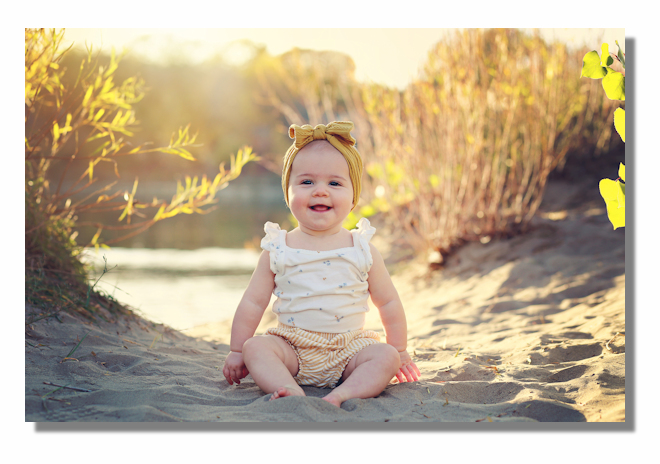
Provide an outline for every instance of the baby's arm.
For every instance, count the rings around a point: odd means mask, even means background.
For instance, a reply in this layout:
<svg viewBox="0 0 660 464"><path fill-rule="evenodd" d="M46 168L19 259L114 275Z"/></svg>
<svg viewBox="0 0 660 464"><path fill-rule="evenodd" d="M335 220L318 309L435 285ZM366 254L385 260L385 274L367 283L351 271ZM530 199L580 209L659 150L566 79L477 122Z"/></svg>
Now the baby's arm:
<svg viewBox="0 0 660 464"><path fill-rule="evenodd" d="M243 361L242 348L245 341L253 336L267 306L274 287L274 275L270 269L269 251L263 251L245 292L236 310L232 325L230 347L231 351L227 357L223 369L223 374L228 382L240 384L240 379L248 376L248 371Z"/></svg>
<svg viewBox="0 0 660 464"><path fill-rule="evenodd" d="M373 261L368 280L371 298L379 311L385 332L387 343L395 347L399 352L401 360L401 367L396 376L399 382L408 381L416 381L421 373L407 352L407 324L404 309L398 294L384 263L382 256L374 246L370 244Z"/></svg>

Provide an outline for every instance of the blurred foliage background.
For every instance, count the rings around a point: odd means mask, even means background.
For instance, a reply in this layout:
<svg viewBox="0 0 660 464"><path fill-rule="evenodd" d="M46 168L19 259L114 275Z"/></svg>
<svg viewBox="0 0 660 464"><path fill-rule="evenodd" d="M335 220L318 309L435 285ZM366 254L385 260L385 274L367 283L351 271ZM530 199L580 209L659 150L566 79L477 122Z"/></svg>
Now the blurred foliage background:
<svg viewBox="0 0 660 464"><path fill-rule="evenodd" d="M136 177L140 179L136 195L143 202L175 192L172 186L185 175L214 178L220 165L247 144L261 159L244 167L243 174L220 195L216 210L204 215L183 215L154 224L143 233L115 243L119 246L197 248L206 246L237 247L258 243L265 220L274 220L286 227L288 214L279 187L280 161L289 144L286 128L292 123L325 123L348 118L356 123L355 135L366 166L362 201L348 225L367 215L419 254L434 250L444 257L464 241L481 240L523 232L540 205L549 176L573 179L592 174L598 179L600 161L610 153L623 153L623 143L612 131L611 114L621 104L607 99L594 82L579 78L584 49L569 51L562 43L548 43L536 35L514 29L458 31L431 49L420 75L403 90L357 81L352 57L338 52L297 49L273 57L263 47L246 42L252 49L250 60L235 66L219 55L196 66L175 57L164 64L140 61L128 54L122 57L114 73L116 83L129 80L142 97L132 105L136 124L131 137L132 146L170 140L173 130L187 124L198 135L190 151L196 160L154 152L122 158L119 178L112 163L100 163L93 174L130 194ZM51 184L59 182L65 170L84 173L92 146L80 148L76 161L52 164L46 174ZM75 84L81 61L89 58L88 54L72 48L58 61L65 87ZM119 211L93 215L81 211L75 219L80 224L117 221ZM90 244L99 228L75 226L77 245ZM91 56L106 70L114 63L109 50L93 50ZM106 242L118 237L119 231L103 230Z"/></svg>

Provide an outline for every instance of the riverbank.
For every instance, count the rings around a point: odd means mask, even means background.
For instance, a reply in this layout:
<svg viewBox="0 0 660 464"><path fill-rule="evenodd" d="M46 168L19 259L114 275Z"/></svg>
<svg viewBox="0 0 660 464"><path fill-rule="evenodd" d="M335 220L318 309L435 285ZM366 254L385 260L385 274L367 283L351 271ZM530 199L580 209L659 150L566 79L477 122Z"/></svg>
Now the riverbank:
<svg viewBox="0 0 660 464"><path fill-rule="evenodd" d="M134 317L111 322L91 323L75 315L62 315L59 320L43 319L25 327L25 418L26 422L120 421L179 422L416 422L625 422L625 231L613 231L600 202L585 198L577 187L552 186L531 232L512 239L467 245L448 260L444 269L429 273L424 261L401 264L393 278L407 310L409 329L409 348L423 374L419 382L389 385L378 398L349 400L337 409L321 400L325 390L305 386L307 398L293 397L271 402L248 376L239 386L229 386L220 372L228 349L230 321L197 327L184 333ZM375 309L370 312L367 327L382 332ZM257 332L274 323L271 317L266 317ZM59 388L44 382L76 388Z"/></svg>

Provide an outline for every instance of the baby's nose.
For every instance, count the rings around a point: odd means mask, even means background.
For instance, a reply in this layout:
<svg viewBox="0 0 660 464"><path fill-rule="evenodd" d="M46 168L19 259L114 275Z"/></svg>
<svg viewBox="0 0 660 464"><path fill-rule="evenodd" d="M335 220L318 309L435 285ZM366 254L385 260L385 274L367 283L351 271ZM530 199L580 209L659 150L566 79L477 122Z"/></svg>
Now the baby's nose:
<svg viewBox="0 0 660 464"><path fill-rule="evenodd" d="M326 186L323 184L317 184L317 185L313 193L314 196L328 196L328 192Z"/></svg>

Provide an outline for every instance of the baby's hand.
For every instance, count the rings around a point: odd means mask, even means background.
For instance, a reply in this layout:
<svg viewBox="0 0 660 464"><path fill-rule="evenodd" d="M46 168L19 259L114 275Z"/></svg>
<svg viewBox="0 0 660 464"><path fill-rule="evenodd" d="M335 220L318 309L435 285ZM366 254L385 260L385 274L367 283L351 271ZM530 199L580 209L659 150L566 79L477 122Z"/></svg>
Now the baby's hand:
<svg viewBox="0 0 660 464"><path fill-rule="evenodd" d="M397 380L401 383L405 381L410 382L418 380L421 373L418 368L412 360L410 356L406 350L399 352L401 361L401 366L399 370L396 375Z"/></svg>
<svg viewBox="0 0 660 464"><path fill-rule="evenodd" d="M248 371L243 360L242 353L231 351L227 357L223 369L223 374L230 385L233 385L233 383L240 384L240 380L248 375Z"/></svg>

